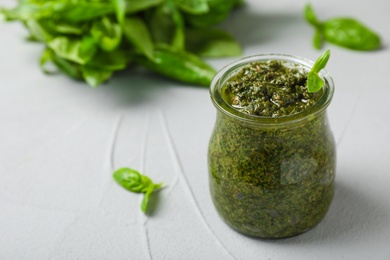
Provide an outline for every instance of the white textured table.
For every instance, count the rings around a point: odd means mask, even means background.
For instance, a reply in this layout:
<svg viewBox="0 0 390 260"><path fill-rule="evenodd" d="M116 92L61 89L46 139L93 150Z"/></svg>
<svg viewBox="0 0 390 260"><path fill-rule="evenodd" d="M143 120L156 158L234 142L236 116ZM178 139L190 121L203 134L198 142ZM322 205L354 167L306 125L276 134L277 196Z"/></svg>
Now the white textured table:
<svg viewBox="0 0 390 260"><path fill-rule="evenodd" d="M390 3L386 0L356 1L350 0L312 1L320 18L343 15L356 16L382 35L385 49L368 53L351 51L328 45L333 54L327 67L336 82L336 92L328 114L337 143L338 155L336 196L329 212L323 222L312 231L290 239L267 241L248 238L233 231L221 221L212 204L208 189L208 177L206 159L208 141L214 124L215 110L210 101L207 89L186 86L149 74L130 72L119 73L108 83L95 90L62 76L47 76L42 74L37 63L42 46L24 41L26 30L18 23L0 24L0 249L0 259L273 259L390 259L390 78L389 19ZM302 10L306 1L248 1L248 7L237 12L222 26L230 30L245 47L245 56L261 53L287 53L314 59L321 53L313 49L311 43L313 31L302 18ZM139 209L141 196L127 192L112 180L113 170L124 166L130 166L169 186L159 193L158 204L151 217L145 217ZM209 61L218 69L236 59L217 59ZM1 0L2 4L12 5L12 0Z"/></svg>

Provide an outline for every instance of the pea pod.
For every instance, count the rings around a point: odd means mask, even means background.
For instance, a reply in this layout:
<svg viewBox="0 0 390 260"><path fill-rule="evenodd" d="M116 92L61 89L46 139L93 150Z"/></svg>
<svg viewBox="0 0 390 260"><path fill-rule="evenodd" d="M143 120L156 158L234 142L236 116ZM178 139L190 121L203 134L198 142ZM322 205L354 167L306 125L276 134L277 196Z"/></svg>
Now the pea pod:
<svg viewBox="0 0 390 260"><path fill-rule="evenodd" d="M189 83L202 85L205 86L209 86L215 74L215 70L208 65L195 55L184 51L175 49L167 45L159 44L155 48L153 57L149 59L144 56L139 56L136 58L137 62L152 70L170 78Z"/></svg>
<svg viewBox="0 0 390 260"><path fill-rule="evenodd" d="M319 21L316 16L313 9L309 3L305 9L305 19L315 28L316 32L313 41L315 48L320 49L324 41L343 47L355 50L366 51L378 49L381 45L381 39L379 35L358 21L352 18L335 18L322 22Z"/></svg>

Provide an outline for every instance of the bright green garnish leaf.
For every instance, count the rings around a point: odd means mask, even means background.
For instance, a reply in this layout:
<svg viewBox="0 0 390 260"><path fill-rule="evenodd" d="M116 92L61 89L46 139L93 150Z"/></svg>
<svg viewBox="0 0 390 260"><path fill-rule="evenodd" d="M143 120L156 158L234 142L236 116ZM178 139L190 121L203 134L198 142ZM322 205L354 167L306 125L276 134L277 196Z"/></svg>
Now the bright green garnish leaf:
<svg viewBox="0 0 390 260"><path fill-rule="evenodd" d="M330 50L328 50L318 58L312 68L308 74L307 79L307 87L309 92L314 93L312 92L317 92L322 88L325 83L324 81L318 74L326 65L330 57Z"/></svg>
<svg viewBox="0 0 390 260"><path fill-rule="evenodd" d="M364 25L356 19L343 17L330 19L323 22L319 22L311 5L307 4L304 11L304 16L307 22L311 24L316 30L313 42L315 48L317 49L321 48L323 40L336 45L355 50L366 51L379 49L381 45L381 39L379 35Z"/></svg>
<svg viewBox="0 0 390 260"><path fill-rule="evenodd" d="M127 190L132 192L139 193L144 193L144 197L141 204L141 209L144 213L146 212L148 203L150 199L151 194L162 187L162 183L156 184L152 182L150 178L142 174L135 170L128 168L121 168L114 172L113 177L117 183Z"/></svg>

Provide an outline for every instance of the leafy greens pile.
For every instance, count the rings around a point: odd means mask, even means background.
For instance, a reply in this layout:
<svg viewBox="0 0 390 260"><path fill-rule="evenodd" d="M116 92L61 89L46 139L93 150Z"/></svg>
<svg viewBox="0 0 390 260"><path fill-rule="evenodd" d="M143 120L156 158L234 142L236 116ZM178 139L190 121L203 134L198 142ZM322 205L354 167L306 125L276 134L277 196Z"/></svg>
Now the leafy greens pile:
<svg viewBox="0 0 390 260"><path fill-rule="evenodd" d="M47 64L52 63L61 71L73 78L84 80L91 86L95 87L109 79L115 71L122 70L131 64L139 64L165 76L181 81L201 85L208 86L215 74L215 70L199 58L200 56L209 57L235 56L241 54L241 48L231 35L212 26L226 19L233 8L240 4L242 0L20 0L17 6L12 9L0 9L0 13L8 20L19 20L26 26L30 33L30 39L44 43L46 47L40 59L40 64L44 72L52 73Z"/></svg>

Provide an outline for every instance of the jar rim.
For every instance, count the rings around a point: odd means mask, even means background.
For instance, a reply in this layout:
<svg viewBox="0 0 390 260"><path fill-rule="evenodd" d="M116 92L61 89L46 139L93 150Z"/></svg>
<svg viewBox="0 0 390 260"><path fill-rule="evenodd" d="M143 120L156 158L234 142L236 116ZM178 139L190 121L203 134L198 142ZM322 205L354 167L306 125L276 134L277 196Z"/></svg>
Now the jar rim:
<svg viewBox="0 0 390 260"><path fill-rule="evenodd" d="M211 99L215 107L220 111L229 116L249 123L262 124L272 126L297 123L307 119L308 117L316 115L323 112L329 105L332 99L334 92L334 83L332 77L326 69L321 70L319 73L320 77L325 81L323 88L323 93L318 101L312 106L298 113L290 115L277 117L269 117L245 114L234 108L225 101L220 92L226 81L233 76L243 67L252 62L274 60L301 65L305 69L310 70L314 64L314 62L308 59L301 57L292 55L271 53L272 54L262 54L245 57L238 60L227 65L219 71L213 79L210 88L210 93Z"/></svg>

